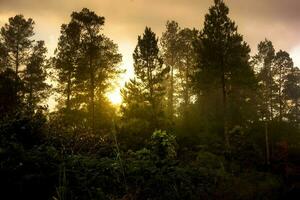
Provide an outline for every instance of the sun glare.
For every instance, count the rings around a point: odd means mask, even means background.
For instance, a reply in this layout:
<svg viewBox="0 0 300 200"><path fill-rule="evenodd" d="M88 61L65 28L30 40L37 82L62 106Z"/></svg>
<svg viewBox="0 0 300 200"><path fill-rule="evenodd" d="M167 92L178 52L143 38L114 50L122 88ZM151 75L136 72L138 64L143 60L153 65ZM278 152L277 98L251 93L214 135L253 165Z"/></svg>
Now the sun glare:
<svg viewBox="0 0 300 200"><path fill-rule="evenodd" d="M298 46L292 49L291 52L291 57L293 58L294 64L295 66L300 67L300 45L298 45Z"/></svg>
<svg viewBox="0 0 300 200"><path fill-rule="evenodd" d="M120 52L123 56L123 61L121 67L121 68L125 70L125 73L121 74L120 78L119 76L118 84L119 86L117 87L112 91L108 93L107 92L107 97L113 105L120 105L122 102L122 97L120 91L120 89L124 87L125 83L131 78L134 76L133 64L132 53L134 49L134 44L131 43L127 41L121 41L119 46Z"/></svg>
<svg viewBox="0 0 300 200"><path fill-rule="evenodd" d="M122 98L119 90L115 90L117 91L112 91L112 92L107 94L107 96L111 103L115 105L120 105L122 102Z"/></svg>

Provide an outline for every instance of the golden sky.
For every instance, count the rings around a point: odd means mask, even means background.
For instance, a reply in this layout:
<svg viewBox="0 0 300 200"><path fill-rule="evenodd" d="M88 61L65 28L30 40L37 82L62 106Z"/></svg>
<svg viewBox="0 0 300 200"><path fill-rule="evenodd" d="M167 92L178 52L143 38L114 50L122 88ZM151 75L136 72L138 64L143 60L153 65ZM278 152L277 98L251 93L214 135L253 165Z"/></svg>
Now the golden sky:
<svg viewBox="0 0 300 200"><path fill-rule="evenodd" d="M137 36L142 34L145 26L149 26L160 36L164 29L167 20L174 20L178 22L181 27L194 27L198 29L202 28L204 17L214 0L0 0L0 26L7 22L8 18L20 13L27 17L33 18L35 22L36 39L45 40L50 55L52 55L57 43L60 31L60 27L62 23L67 23L70 19L70 15L72 11L79 11L84 7L86 7L107 19L104 28L104 33L119 45L119 49L123 56L123 60L122 67L128 71L120 78L120 86L133 75L132 58L132 53L137 42ZM255 53L258 42L267 38L271 40L277 50L282 49L290 52L296 65L300 67L300 0L225 0L230 9L230 16L237 24L239 28L239 32L244 35L244 39L249 43L252 49L252 53ZM118 96L118 88L113 93Z"/></svg>

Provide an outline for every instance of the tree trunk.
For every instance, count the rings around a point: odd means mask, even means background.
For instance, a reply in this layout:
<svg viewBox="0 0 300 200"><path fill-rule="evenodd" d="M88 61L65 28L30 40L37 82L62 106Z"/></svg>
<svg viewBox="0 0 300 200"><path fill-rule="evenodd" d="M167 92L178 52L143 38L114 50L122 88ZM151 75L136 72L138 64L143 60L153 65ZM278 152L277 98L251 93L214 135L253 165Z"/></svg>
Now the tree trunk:
<svg viewBox="0 0 300 200"><path fill-rule="evenodd" d="M296 108L296 123L298 127L300 127L300 123L299 123L300 121L300 117L299 108L300 110L299 105L299 99L296 99L296 106L295 104Z"/></svg>
<svg viewBox="0 0 300 200"><path fill-rule="evenodd" d="M270 65L270 73L268 79L268 83L267 90L269 91L269 95L268 99L269 98L270 114L270 120L273 121L273 99L272 101L273 96L272 81L273 83L272 78L272 68Z"/></svg>
<svg viewBox="0 0 300 200"><path fill-rule="evenodd" d="M223 110L223 133L224 135L226 148L229 149L230 147L229 137L228 132L227 112L227 96L226 85L226 81L224 65L222 62L222 78L221 76L222 84L222 92Z"/></svg>
<svg viewBox="0 0 300 200"><path fill-rule="evenodd" d="M16 63L15 70L15 82L14 91L17 98L18 96L18 89L19 91L18 84L18 77L19 79L18 75L19 71L18 72L19 68L19 49L18 51L19 46L17 42L17 49L16 56L15 65Z"/></svg>
<svg viewBox="0 0 300 200"><path fill-rule="evenodd" d="M266 119L265 124L265 137L266 153L266 164L269 165L270 163L270 155L269 140L269 131L268 122Z"/></svg>
<svg viewBox="0 0 300 200"><path fill-rule="evenodd" d="M170 120L173 121L174 111L174 60L172 55L170 70L170 82L169 99L169 103L168 107Z"/></svg>
<svg viewBox="0 0 300 200"><path fill-rule="evenodd" d="M279 80L279 121L282 122L283 107L282 102L282 66L280 66L279 77L280 75Z"/></svg>
<svg viewBox="0 0 300 200"><path fill-rule="evenodd" d="M189 65L188 58L186 59L187 61L185 71L185 80L184 97L184 121L185 125L187 124L188 120L188 107L190 102L189 91Z"/></svg>
<svg viewBox="0 0 300 200"><path fill-rule="evenodd" d="M33 96L32 93L33 93L32 89L33 91L32 87L32 83L30 81L30 85L29 98L29 103L30 109L34 109L32 108L33 106Z"/></svg>
<svg viewBox="0 0 300 200"><path fill-rule="evenodd" d="M68 74L67 90L67 95L66 108L68 112L70 109L70 103L71 89L71 71L69 71Z"/></svg>
<svg viewBox="0 0 300 200"><path fill-rule="evenodd" d="M151 126L153 129L158 128L158 120L156 115L157 113L156 108L157 110L157 106L156 103L154 99L154 93L153 76L152 72L153 73L152 69L153 63L150 63L150 60L148 54L146 58L147 76L148 81L149 95L149 102L151 106L151 113L152 117L151 122Z"/></svg>
<svg viewBox="0 0 300 200"><path fill-rule="evenodd" d="M90 58L89 62L90 68L91 87L90 89L91 97L91 107L92 111L91 115L92 125L92 134L96 133L95 132L95 110L94 93L95 88L94 77L94 67L92 63L92 56L90 53Z"/></svg>

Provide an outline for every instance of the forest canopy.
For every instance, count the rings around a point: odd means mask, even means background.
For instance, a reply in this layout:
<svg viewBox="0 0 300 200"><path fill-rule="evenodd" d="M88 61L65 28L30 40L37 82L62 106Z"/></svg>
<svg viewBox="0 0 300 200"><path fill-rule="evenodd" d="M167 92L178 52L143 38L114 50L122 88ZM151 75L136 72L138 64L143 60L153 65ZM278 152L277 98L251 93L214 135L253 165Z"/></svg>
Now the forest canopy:
<svg viewBox="0 0 300 200"><path fill-rule="evenodd" d="M207 12L201 29L184 27L174 20L166 21L164 32L160 35L147 26L136 39L135 49L132 53L134 74L121 90L122 102L118 105L113 104L107 96L124 71L121 67L122 57L117 44L105 33L106 18L88 8L71 12L67 22L61 25L57 46L52 56L47 56L47 46L43 40L35 40L35 20L21 14L13 16L0 29L0 192L9 199L50 199L54 200L99 199L289 199L300 193L300 71L287 51L275 48L271 40L262 38L252 56L251 50L230 14L229 7L221 0L214 0ZM55 109L49 109L49 98L54 98L57 103Z"/></svg>

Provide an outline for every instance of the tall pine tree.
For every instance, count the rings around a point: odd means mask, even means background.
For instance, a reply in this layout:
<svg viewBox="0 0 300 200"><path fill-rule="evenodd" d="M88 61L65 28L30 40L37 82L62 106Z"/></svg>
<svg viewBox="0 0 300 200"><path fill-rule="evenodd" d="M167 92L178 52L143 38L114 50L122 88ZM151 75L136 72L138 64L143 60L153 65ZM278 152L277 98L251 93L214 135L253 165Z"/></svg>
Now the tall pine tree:
<svg viewBox="0 0 300 200"><path fill-rule="evenodd" d="M90 114L91 133L95 133L96 126L96 102L100 102L104 104L104 95L108 87L110 87L112 82L121 71L119 67L122 58L118 51L118 46L111 40L101 33L104 22L104 17L100 16L86 8L85 8L78 12L73 12L71 16L73 22L78 24L80 28L80 38L79 61L76 73L76 89L81 96L82 102L83 105L87 105L87 109ZM99 111L101 108L97 108Z"/></svg>
<svg viewBox="0 0 300 200"><path fill-rule="evenodd" d="M178 52L179 54L179 48L183 48L179 46L178 37L178 33L180 29L180 28L177 22L173 21L167 21L166 26L166 30L162 35L161 40L160 40L162 48L162 52L164 63L169 69L170 67L169 77L169 81L167 85L167 114L171 121L173 121L173 119L175 112L175 104L175 80L175 71L178 65L179 61Z"/></svg>
<svg viewBox="0 0 300 200"><path fill-rule="evenodd" d="M192 86L192 76L195 72L195 61L196 55L193 44L197 40L199 32L194 29L185 28L180 30L178 34L178 44L180 47L178 50L178 54L179 60L178 67L176 75L177 83L176 91L179 101L180 106L179 107L180 112L179 112L183 119L184 124L188 124L189 110L190 106L192 103L192 98L195 93Z"/></svg>
<svg viewBox="0 0 300 200"><path fill-rule="evenodd" d="M126 101L132 99L130 94L132 94L131 90L141 93L136 95L143 99L139 100L144 103L141 107L148 108L144 110L144 115L148 116L148 120L150 123L150 127L151 131L158 129L162 127L164 122L164 117L163 100L165 93L165 83L167 76L169 72L169 68L163 65L163 60L160 54L158 44L158 39L153 31L147 26L143 35L138 37L138 42L133 54L135 75L136 79L127 84L127 87L123 90L124 102L125 107L123 109L127 114L132 107L132 101ZM134 117L139 117L137 116L131 116Z"/></svg>
<svg viewBox="0 0 300 200"><path fill-rule="evenodd" d="M196 45L198 53L198 71L196 74L196 82L197 86L200 90L201 98L210 98L216 103L211 107L217 110L215 111L207 111L215 113L215 120L223 122L221 128L224 135L226 147L230 147L228 129L237 124L241 125L245 122L243 113L249 103L249 94L248 89L251 89L255 80L253 71L249 63L249 57L250 47L243 41L243 37L237 32L237 27L233 21L228 17L229 9L222 0L215 0L215 5L210 8L208 13L205 17L204 27L201 33L201 44ZM217 100L221 98L221 102Z"/></svg>
<svg viewBox="0 0 300 200"><path fill-rule="evenodd" d="M286 96L284 92L284 87L286 80L287 82L287 77L291 72L293 67L293 63L292 59L287 52L281 50L276 53L274 61L274 68L273 72L274 80L277 86L276 91L276 98L275 102L277 106L278 114L278 120L281 122L286 115L287 111L288 104L286 100L287 100Z"/></svg>
<svg viewBox="0 0 300 200"><path fill-rule="evenodd" d="M66 108L67 113L74 109L79 107L78 102L76 105L75 94L75 77L78 65L79 60L80 38L80 27L77 23L71 22L68 24L63 24L61 27L61 34L59 38L58 45L55 52L54 65L55 70L56 68L58 85L57 91L62 97L64 102L62 104Z"/></svg>
<svg viewBox="0 0 300 200"><path fill-rule="evenodd" d="M37 41L35 45L33 46L31 56L30 54L26 68L24 72L24 76L23 81L24 79L25 95L25 99L28 106L31 111L34 111L40 103L42 103L49 95L49 91L50 87L46 82L47 77L46 62L46 55L47 49L46 49L44 41Z"/></svg>
<svg viewBox="0 0 300 200"><path fill-rule="evenodd" d="M32 46L33 41L31 37L34 35L33 28L34 22L31 18L25 19L23 15L17 15L14 17L9 18L9 22L1 28L1 37L2 43L5 49L8 56L7 59L7 66L14 69L16 78L15 79L17 82L19 75L20 71L20 67L25 65L28 58L30 50Z"/></svg>

